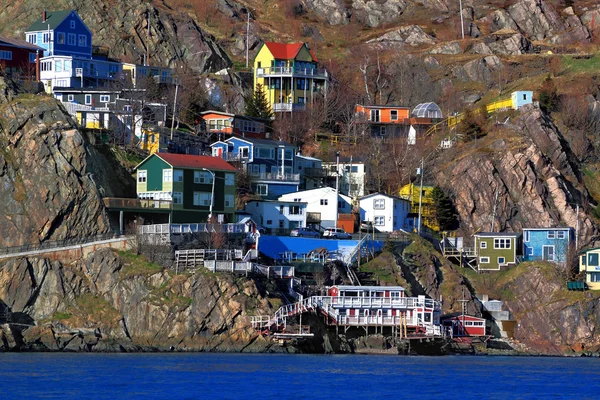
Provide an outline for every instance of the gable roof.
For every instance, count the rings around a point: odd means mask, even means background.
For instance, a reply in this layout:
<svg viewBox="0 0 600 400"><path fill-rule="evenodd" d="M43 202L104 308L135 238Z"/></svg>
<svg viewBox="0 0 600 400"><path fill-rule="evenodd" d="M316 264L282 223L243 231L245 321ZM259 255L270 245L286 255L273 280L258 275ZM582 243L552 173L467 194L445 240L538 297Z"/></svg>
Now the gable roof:
<svg viewBox="0 0 600 400"><path fill-rule="evenodd" d="M523 231L538 231L557 230L573 230L573 228L571 227L550 227L546 228L523 228Z"/></svg>
<svg viewBox="0 0 600 400"><path fill-rule="evenodd" d="M385 197L408 202L409 200L402 198L398 196L388 194L379 192L375 192L377 193L372 193L359 198L359 201L372 197L377 196L375 195L380 195Z"/></svg>
<svg viewBox="0 0 600 400"><path fill-rule="evenodd" d="M0 44L8 45L9 46L13 47L22 48L35 51L42 50L44 49L40 47L21 39L17 39L5 37L0 37Z"/></svg>
<svg viewBox="0 0 600 400"><path fill-rule="evenodd" d="M38 18L26 31L27 32L40 31L47 30L49 25L51 30L55 29L59 25L69 16L72 10L60 10L54 11L46 12L46 21L42 23L42 17Z"/></svg>
<svg viewBox="0 0 600 400"><path fill-rule="evenodd" d="M521 235L520 233L500 232L481 232L476 234L473 236L480 237L517 237Z"/></svg>
<svg viewBox="0 0 600 400"><path fill-rule="evenodd" d="M279 199L287 198L295 196L312 195L316 195L322 193L321 195L330 194L335 194L335 189L327 186L318 188L305 190L285 194L280 196ZM345 195L341 193L338 193L338 196L351 205L352 200L350 197Z"/></svg>
<svg viewBox="0 0 600 400"><path fill-rule="evenodd" d="M271 42L265 42L265 44L275 59L286 59L284 60L294 59L304 44L302 43L294 43L290 44Z"/></svg>
<svg viewBox="0 0 600 400"><path fill-rule="evenodd" d="M238 170L221 158L209 156L202 156L181 154L165 153L155 153L140 163L136 168L136 169L150 157L155 156L160 158L167 163L176 168L197 169L205 168L209 170L227 171L236 172Z"/></svg>
<svg viewBox="0 0 600 400"><path fill-rule="evenodd" d="M250 138L246 137L233 136L229 138L224 141L227 142L234 139L241 140L252 144L272 146L280 146L280 145L288 147L295 147L295 146L286 142L282 141L267 139Z"/></svg>

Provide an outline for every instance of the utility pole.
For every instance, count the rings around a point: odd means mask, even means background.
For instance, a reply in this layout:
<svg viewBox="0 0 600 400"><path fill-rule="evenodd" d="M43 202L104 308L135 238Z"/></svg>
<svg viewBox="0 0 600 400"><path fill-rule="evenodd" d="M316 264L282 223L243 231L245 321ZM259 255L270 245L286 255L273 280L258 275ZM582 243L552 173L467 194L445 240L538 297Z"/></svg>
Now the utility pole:
<svg viewBox="0 0 600 400"><path fill-rule="evenodd" d="M496 189L495 199L494 204L492 218L491 232L494 232L495 219L496 209L498 197L498 189Z"/></svg>
<svg viewBox="0 0 600 400"><path fill-rule="evenodd" d="M172 118L172 122L170 135L170 139L172 142L173 138L173 134L175 119L176 108L178 91L178 87L179 85L177 81L176 86L175 94Z"/></svg>
<svg viewBox="0 0 600 400"><path fill-rule="evenodd" d="M335 215L335 219L334 228L337 228L338 221L339 199L339 156L340 152L338 150L336 153L336 176L335 205L335 209L334 211Z"/></svg>
<svg viewBox="0 0 600 400"><path fill-rule="evenodd" d="M420 185L419 202L418 223L417 228L417 232L420 236L421 232L422 216L422 206L423 184L424 162L424 160L422 157L421 164L421 168L419 168L420 178Z"/></svg>
<svg viewBox="0 0 600 400"><path fill-rule="evenodd" d="M461 32L462 38L464 41L464 25L462 9L462 0L459 0L460 14L461 28Z"/></svg>
<svg viewBox="0 0 600 400"><path fill-rule="evenodd" d="M246 68L250 67L249 66L249 28L250 12L251 11L247 10L247 17L246 36Z"/></svg>
<svg viewBox="0 0 600 400"><path fill-rule="evenodd" d="M576 207L576 225L575 242L575 246L576 252L579 248L578 245L579 227L579 204L577 204Z"/></svg>

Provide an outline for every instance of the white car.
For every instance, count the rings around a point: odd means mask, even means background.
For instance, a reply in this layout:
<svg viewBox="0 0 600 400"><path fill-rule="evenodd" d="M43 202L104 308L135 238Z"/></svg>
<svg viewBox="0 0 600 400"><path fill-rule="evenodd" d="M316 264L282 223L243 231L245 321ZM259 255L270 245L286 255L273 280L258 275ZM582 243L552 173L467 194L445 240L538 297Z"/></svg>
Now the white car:
<svg viewBox="0 0 600 400"><path fill-rule="evenodd" d="M324 230L323 235L324 238L341 239L351 239L351 235L340 228L328 228Z"/></svg>

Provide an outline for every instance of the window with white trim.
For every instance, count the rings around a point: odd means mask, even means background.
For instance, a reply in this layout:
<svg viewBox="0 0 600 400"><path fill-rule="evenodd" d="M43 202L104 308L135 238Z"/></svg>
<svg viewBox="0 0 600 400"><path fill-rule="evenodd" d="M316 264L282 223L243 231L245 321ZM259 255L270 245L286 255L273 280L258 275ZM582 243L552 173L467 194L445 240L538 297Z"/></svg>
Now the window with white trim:
<svg viewBox="0 0 600 400"><path fill-rule="evenodd" d="M234 207L234 195L230 194L226 194L224 198L225 207Z"/></svg>
<svg viewBox="0 0 600 400"><path fill-rule="evenodd" d="M505 257L498 257L497 260L499 265L504 265L506 262Z"/></svg>
<svg viewBox="0 0 600 400"><path fill-rule="evenodd" d="M486 264L490 262L490 261L489 257L480 257L479 259L479 263L484 264Z"/></svg>
<svg viewBox="0 0 600 400"><path fill-rule="evenodd" d="M225 176L225 185L228 186L234 186L235 184L235 175L232 173L226 173Z"/></svg>
<svg viewBox="0 0 600 400"><path fill-rule="evenodd" d="M483 241L481 241L480 244L480 248L485 249L487 248L487 242Z"/></svg>
<svg viewBox="0 0 600 400"><path fill-rule="evenodd" d="M380 120L380 110L378 109L372 109L374 110L370 110L370 121L373 122L379 122Z"/></svg>
<svg viewBox="0 0 600 400"><path fill-rule="evenodd" d="M527 247L527 255L532 256L534 255L534 248L532 247Z"/></svg>
<svg viewBox="0 0 600 400"><path fill-rule="evenodd" d="M85 104L87 105L91 105L92 103L92 95L90 94L85 94Z"/></svg>
<svg viewBox="0 0 600 400"><path fill-rule="evenodd" d="M87 36L85 35L80 35L82 34L78 35L78 46L81 47L86 47L87 45Z"/></svg>
<svg viewBox="0 0 600 400"><path fill-rule="evenodd" d="M145 170L138 170L137 175L139 184L140 183L145 183L147 180L147 171Z"/></svg>
<svg viewBox="0 0 600 400"><path fill-rule="evenodd" d="M262 196L264 196L268 195L268 185L266 184L257 184L256 187L256 193Z"/></svg>
<svg viewBox="0 0 600 400"><path fill-rule="evenodd" d="M557 231L556 234L556 238L559 239L564 239L566 235L565 236L565 231Z"/></svg>
<svg viewBox="0 0 600 400"><path fill-rule="evenodd" d="M29 43L36 44L37 42L37 34L27 34L27 40Z"/></svg>
<svg viewBox="0 0 600 400"><path fill-rule="evenodd" d="M73 102L74 100L74 95L70 94L68 96L68 100L69 102Z"/></svg>
<svg viewBox="0 0 600 400"><path fill-rule="evenodd" d="M52 33L44 33L43 36L43 43L50 43L48 42L52 41Z"/></svg>
<svg viewBox="0 0 600 400"><path fill-rule="evenodd" d="M398 119L398 110L391 110L390 113L390 117L391 121L397 121Z"/></svg>
<svg viewBox="0 0 600 400"><path fill-rule="evenodd" d="M199 184L212 184L213 181L212 174L206 171L194 171L194 183Z"/></svg>
<svg viewBox="0 0 600 400"><path fill-rule="evenodd" d="M511 239L509 238L495 238L494 241L494 249L510 249L511 247Z"/></svg>
<svg viewBox="0 0 600 400"><path fill-rule="evenodd" d="M255 151L255 156L256 158L267 159L274 159L275 151L275 149L271 148L256 148Z"/></svg>
<svg viewBox="0 0 600 400"><path fill-rule="evenodd" d="M183 203L183 199L182 192L173 192L173 197L172 195L173 203L174 204L181 204Z"/></svg>
<svg viewBox="0 0 600 400"><path fill-rule="evenodd" d="M385 217L383 216L375 216L374 219L374 225L377 226L381 226L385 225Z"/></svg>
<svg viewBox="0 0 600 400"><path fill-rule="evenodd" d="M547 234L547 239L555 239L555 231L548 231Z"/></svg>
<svg viewBox="0 0 600 400"><path fill-rule="evenodd" d="M12 60L12 51L2 50L0 50L0 59L5 60Z"/></svg>
<svg viewBox="0 0 600 400"><path fill-rule="evenodd" d="M326 205L324 206L328 205L328 199L320 199L320 204L321 206Z"/></svg>
<svg viewBox="0 0 600 400"><path fill-rule="evenodd" d="M67 44L70 46L75 46L76 44L76 35L72 33L68 33L67 36Z"/></svg>
<svg viewBox="0 0 600 400"><path fill-rule="evenodd" d="M524 231L524 242L529 242L530 240L530 231Z"/></svg>
<svg viewBox="0 0 600 400"><path fill-rule="evenodd" d="M110 95L100 95L100 102L102 103L106 103L110 102Z"/></svg>
<svg viewBox="0 0 600 400"><path fill-rule="evenodd" d="M183 182L183 171L181 170L174 170L174 182Z"/></svg>
<svg viewBox="0 0 600 400"><path fill-rule="evenodd" d="M172 170L170 169L163 169L163 182L172 182Z"/></svg>
<svg viewBox="0 0 600 400"><path fill-rule="evenodd" d="M381 210L385 209L385 199L374 199L373 202L373 209L377 210Z"/></svg>
<svg viewBox="0 0 600 400"><path fill-rule="evenodd" d="M238 148L238 155L242 158L248 158L249 156L249 147L247 146L243 146Z"/></svg>
<svg viewBox="0 0 600 400"><path fill-rule="evenodd" d="M211 200L211 193L207 192L193 192L193 205L198 206L210 206Z"/></svg>

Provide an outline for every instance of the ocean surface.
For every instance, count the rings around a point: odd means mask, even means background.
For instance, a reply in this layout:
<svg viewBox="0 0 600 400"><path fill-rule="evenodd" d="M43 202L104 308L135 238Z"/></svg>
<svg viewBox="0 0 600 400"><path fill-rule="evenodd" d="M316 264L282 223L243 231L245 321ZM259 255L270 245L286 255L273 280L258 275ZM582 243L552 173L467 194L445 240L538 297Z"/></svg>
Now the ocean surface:
<svg viewBox="0 0 600 400"><path fill-rule="evenodd" d="M555 399L563 398L594 399L600 398L600 359L590 358L449 356L441 357L423 357L363 355L335 355L215 354L28 354L0 353L0 399L125 399L129 398L152 399L345 399Z"/></svg>

